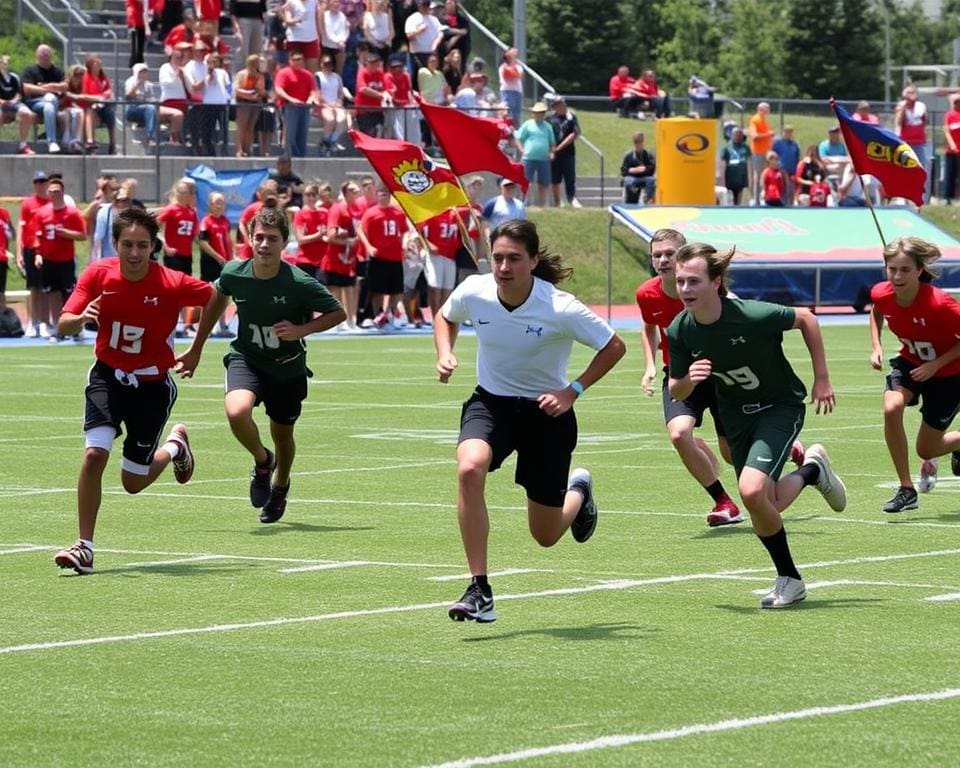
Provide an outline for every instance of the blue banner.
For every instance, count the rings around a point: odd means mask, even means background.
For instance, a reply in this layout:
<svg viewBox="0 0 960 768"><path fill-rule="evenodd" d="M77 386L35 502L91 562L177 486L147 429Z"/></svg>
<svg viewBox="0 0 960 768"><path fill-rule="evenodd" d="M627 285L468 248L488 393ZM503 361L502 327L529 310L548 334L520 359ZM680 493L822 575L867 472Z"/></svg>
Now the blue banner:
<svg viewBox="0 0 960 768"><path fill-rule="evenodd" d="M217 170L202 164L186 170L186 176L195 181L197 188L197 209L200 220L206 215L208 207L208 197L211 192L220 192L226 197L226 215L232 226L236 226L244 208L253 201L258 188L269 176L269 169L229 170Z"/></svg>

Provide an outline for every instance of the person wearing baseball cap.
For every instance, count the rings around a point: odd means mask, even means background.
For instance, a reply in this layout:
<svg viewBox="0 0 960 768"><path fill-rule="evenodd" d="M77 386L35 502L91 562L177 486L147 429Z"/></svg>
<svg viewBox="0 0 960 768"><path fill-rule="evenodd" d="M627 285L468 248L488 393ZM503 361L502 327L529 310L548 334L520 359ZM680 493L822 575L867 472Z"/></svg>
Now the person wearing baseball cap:
<svg viewBox="0 0 960 768"><path fill-rule="evenodd" d="M818 149L821 157L827 169L828 174L842 175L845 167L851 162L838 124L832 124L827 131L827 138L820 142Z"/></svg>
<svg viewBox="0 0 960 768"><path fill-rule="evenodd" d="M523 161L526 178L532 184L536 184L536 198L538 206L545 206L547 201L547 190L552 182L551 163L555 156L556 139L553 128L545 119L548 109L544 102L536 102L531 109L532 117L523 123L517 134L517 139L523 151Z"/></svg>

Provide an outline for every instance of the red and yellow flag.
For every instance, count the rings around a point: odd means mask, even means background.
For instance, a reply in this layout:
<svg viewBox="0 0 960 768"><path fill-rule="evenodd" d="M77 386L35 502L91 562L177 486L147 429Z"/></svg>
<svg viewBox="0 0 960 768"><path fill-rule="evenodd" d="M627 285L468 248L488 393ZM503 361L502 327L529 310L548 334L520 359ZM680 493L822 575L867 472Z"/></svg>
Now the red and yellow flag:
<svg viewBox="0 0 960 768"><path fill-rule="evenodd" d="M357 149L361 151L413 223L418 224L456 206L468 205L469 201L456 176L448 169L438 165L424 153L421 147L404 141L374 138L356 131L350 131L349 135Z"/></svg>

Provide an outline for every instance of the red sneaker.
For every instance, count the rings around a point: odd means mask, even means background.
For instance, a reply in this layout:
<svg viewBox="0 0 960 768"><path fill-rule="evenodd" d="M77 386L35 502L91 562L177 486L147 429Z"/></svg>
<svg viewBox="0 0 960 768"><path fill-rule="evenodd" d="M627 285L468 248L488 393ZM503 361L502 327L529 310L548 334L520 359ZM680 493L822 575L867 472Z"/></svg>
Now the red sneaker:
<svg viewBox="0 0 960 768"><path fill-rule="evenodd" d="M20 155L34 155L35 153L29 145L25 144L19 148L18 153Z"/></svg>
<svg viewBox="0 0 960 768"><path fill-rule="evenodd" d="M68 548L64 549L57 553L54 559L55 564L61 568L66 569L72 569L79 574L89 574L93 572L94 553L80 541Z"/></svg>
<svg viewBox="0 0 960 768"><path fill-rule="evenodd" d="M735 502L728 496L724 496L715 506L707 516L707 524L711 527L715 527L739 523L745 519Z"/></svg>

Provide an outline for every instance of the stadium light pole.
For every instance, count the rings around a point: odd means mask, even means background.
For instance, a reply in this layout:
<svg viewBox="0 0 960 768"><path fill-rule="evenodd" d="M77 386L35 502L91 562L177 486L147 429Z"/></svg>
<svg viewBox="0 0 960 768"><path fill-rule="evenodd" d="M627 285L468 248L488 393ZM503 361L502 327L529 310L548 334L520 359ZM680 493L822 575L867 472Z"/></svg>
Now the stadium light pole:
<svg viewBox="0 0 960 768"><path fill-rule="evenodd" d="M526 61L526 42L527 38L525 20L526 0L513 0L513 45L518 51L518 56L521 61Z"/></svg>
<svg viewBox="0 0 960 768"><path fill-rule="evenodd" d="M876 4L882 12L884 23L884 100L887 106L891 101L891 28L890 9L887 0L876 0Z"/></svg>

